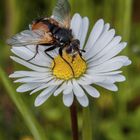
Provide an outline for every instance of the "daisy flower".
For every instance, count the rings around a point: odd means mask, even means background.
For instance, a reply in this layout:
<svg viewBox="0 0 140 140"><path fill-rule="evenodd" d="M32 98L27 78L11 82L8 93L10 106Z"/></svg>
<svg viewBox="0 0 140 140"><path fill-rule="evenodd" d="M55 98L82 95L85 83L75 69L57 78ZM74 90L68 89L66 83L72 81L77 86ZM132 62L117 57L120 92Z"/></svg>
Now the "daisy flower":
<svg viewBox="0 0 140 140"><path fill-rule="evenodd" d="M131 62L127 56L118 56L119 53L126 47L127 43L125 42L121 42L121 36L115 36L115 29L110 29L110 25L104 23L103 19L99 19L95 24L88 38L86 43L85 43L89 25L89 21L87 17L82 18L79 14L75 14L71 21L71 26L72 32L75 38L80 40L80 48L86 51L82 56L82 59L78 54L72 63L72 57L64 52L63 53L63 57L68 61L72 68L58 55L58 50L51 51L50 54L54 59L54 61L51 59L44 53L45 47L39 47L39 52L35 58L28 62L28 60L34 56L35 50L35 45L20 46L20 47L13 46L11 50L16 56L11 56L11 59L22 65L26 67L31 70L21 71L16 71L9 76L12 78L18 78L13 82L19 82L23 84L17 88L17 92L25 92L30 91L30 95L39 91L41 92L36 98L35 102L35 106L39 106L43 104L51 95L57 96L61 93L63 97L63 101L66 106L71 106L73 102L74 98L76 98L80 104L84 107L88 106L89 102L87 94L97 99L100 95L99 90L95 89L94 85L100 86L111 91L117 91L118 89L115 83L125 81L125 77L121 73L123 72L118 69L124 66L131 64ZM55 66L54 65L55 60Z"/></svg>

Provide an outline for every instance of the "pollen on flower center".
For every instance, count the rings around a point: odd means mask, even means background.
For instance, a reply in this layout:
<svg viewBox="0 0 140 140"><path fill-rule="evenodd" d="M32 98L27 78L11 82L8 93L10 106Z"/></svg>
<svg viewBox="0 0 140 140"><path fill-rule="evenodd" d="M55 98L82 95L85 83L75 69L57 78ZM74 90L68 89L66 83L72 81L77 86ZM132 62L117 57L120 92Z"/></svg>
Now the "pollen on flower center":
<svg viewBox="0 0 140 140"><path fill-rule="evenodd" d="M57 78L61 79L68 80L72 78L76 78L80 77L84 72L85 74L86 68L86 61L85 63L84 59L81 58L79 54L77 54L72 63L72 56L66 53L63 53L63 57L68 63L67 63L62 59L60 55L59 55L54 58L55 64L55 66L53 61L52 66L54 67L53 70L53 76L54 74ZM71 67L67 64L69 63L71 66Z"/></svg>

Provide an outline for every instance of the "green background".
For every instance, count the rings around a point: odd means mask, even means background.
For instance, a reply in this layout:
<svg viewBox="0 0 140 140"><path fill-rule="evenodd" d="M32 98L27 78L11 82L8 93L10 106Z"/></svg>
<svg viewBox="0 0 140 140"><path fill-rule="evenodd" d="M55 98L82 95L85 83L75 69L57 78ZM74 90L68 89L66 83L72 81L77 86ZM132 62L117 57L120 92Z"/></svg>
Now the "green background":
<svg viewBox="0 0 140 140"><path fill-rule="evenodd" d="M125 82L118 84L120 91L113 93L98 87L96 88L100 90L101 96L99 99L90 99L90 104L89 108L84 109L80 106L78 106L78 119L80 140L89 140L86 135L87 134L81 135L85 130L84 126L91 124L92 128L92 136L91 140L140 140L140 62L140 0L70 0L72 10L71 15L77 12L84 16L88 16L90 21L90 30L97 19L102 18L107 22L111 23L111 27L116 29L116 35L123 35L123 41L127 41L128 45L122 53L130 57L132 64L126 68L122 68L127 79ZM13 62L9 57L11 55L10 48L5 42L8 37L23 30L28 28L28 24L35 18L45 16L50 16L56 1L54 0L0 0L0 140L71 140L71 129L69 109L63 105L61 96L55 97L52 96L47 102L40 107L36 108L34 106L34 100L37 94L30 96L26 93L22 94L16 93L15 90L18 84L13 84L11 78L9 81L8 75L14 71L22 69L23 67Z"/></svg>

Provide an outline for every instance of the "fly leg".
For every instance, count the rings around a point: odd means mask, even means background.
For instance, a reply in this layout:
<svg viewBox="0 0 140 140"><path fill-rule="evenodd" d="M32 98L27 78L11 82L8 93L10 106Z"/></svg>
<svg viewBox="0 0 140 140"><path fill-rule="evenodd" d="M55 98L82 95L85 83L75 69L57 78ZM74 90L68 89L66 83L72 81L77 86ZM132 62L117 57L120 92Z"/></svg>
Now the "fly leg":
<svg viewBox="0 0 140 140"><path fill-rule="evenodd" d="M84 52L85 53L87 51L80 49L80 51L78 52L80 56L81 59L85 62L85 61L82 56L82 53L80 52Z"/></svg>
<svg viewBox="0 0 140 140"><path fill-rule="evenodd" d="M79 53L81 59L86 63L87 62L83 59L82 54L79 50L78 54ZM81 51L84 52L86 51Z"/></svg>
<svg viewBox="0 0 140 140"><path fill-rule="evenodd" d="M33 57L25 61L29 61L28 62L35 58L38 53L38 51L39 45L36 45L36 51Z"/></svg>
<svg viewBox="0 0 140 140"><path fill-rule="evenodd" d="M70 62L66 62L68 61L64 58L62 53L63 49L64 48L60 48L59 50L59 54L64 61L68 64L72 71L74 77L74 74L75 76L72 66L68 63Z"/></svg>
<svg viewBox="0 0 140 140"><path fill-rule="evenodd" d="M54 59L48 52L53 50L57 48L59 46L54 46L56 45L52 46L49 48L48 48L44 51L47 56L53 60L54 64L54 65L52 69L54 69L55 65L55 60Z"/></svg>
<svg viewBox="0 0 140 140"><path fill-rule="evenodd" d="M82 56L82 52L84 52L85 54L86 51L82 49L78 50L78 53L80 57L83 61L85 61ZM76 54L75 54L73 55L72 56L72 64L76 56Z"/></svg>
<svg viewBox="0 0 140 140"><path fill-rule="evenodd" d="M85 53L86 51L84 49L80 49L80 51Z"/></svg>

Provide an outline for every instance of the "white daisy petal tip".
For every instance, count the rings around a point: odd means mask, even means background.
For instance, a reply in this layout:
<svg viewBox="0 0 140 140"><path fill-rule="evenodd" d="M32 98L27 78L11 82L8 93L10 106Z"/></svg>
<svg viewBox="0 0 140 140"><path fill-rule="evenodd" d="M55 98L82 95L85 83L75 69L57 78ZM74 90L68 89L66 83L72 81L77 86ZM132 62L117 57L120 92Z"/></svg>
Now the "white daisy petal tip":
<svg viewBox="0 0 140 140"><path fill-rule="evenodd" d="M123 46L127 46L128 43L126 42L121 42L125 45Z"/></svg>
<svg viewBox="0 0 140 140"><path fill-rule="evenodd" d="M23 89L21 89L20 87L16 89L16 92L20 93L24 93L28 91L29 90Z"/></svg>
<svg viewBox="0 0 140 140"><path fill-rule="evenodd" d="M122 45L122 50L127 46L127 42L123 42L121 43Z"/></svg>
<svg viewBox="0 0 140 140"><path fill-rule="evenodd" d="M124 66L127 66L132 64L132 62L129 58L124 64Z"/></svg>
<svg viewBox="0 0 140 140"><path fill-rule="evenodd" d="M65 106L70 107L72 105L74 98L73 93L69 93L71 94L63 95L63 102Z"/></svg>
<svg viewBox="0 0 140 140"><path fill-rule="evenodd" d="M35 107L38 107L43 104L41 99L40 98L36 98L34 104Z"/></svg>
<svg viewBox="0 0 140 140"><path fill-rule="evenodd" d="M20 81L16 80L12 82L17 83Z"/></svg>
<svg viewBox="0 0 140 140"><path fill-rule="evenodd" d="M100 96L100 94L99 94L94 97L95 98L99 98Z"/></svg>
<svg viewBox="0 0 140 140"><path fill-rule="evenodd" d="M118 87L116 85L112 90L112 91L117 92L118 91Z"/></svg>
<svg viewBox="0 0 140 140"><path fill-rule="evenodd" d="M122 82L125 81L126 81L126 77L124 76L123 75Z"/></svg>
<svg viewBox="0 0 140 140"><path fill-rule="evenodd" d="M13 73L9 75L9 78L14 78L14 73Z"/></svg>
<svg viewBox="0 0 140 140"><path fill-rule="evenodd" d="M116 92L118 91L118 88L117 88L113 91Z"/></svg>
<svg viewBox="0 0 140 140"><path fill-rule="evenodd" d="M73 18L77 17L81 17L82 16L78 13L75 13L73 17Z"/></svg>
<svg viewBox="0 0 140 140"><path fill-rule="evenodd" d="M126 77L122 75L118 75L118 77L116 74L115 81L118 82L124 82L126 79Z"/></svg>
<svg viewBox="0 0 140 140"><path fill-rule="evenodd" d="M104 25L104 20L101 18L97 20L94 26L97 24L100 25L98 26Z"/></svg>
<svg viewBox="0 0 140 140"><path fill-rule="evenodd" d="M83 86L83 87L87 93L91 96L95 98L99 98L100 96L100 92L99 94L98 90L97 90L93 87L94 86L87 85Z"/></svg>
<svg viewBox="0 0 140 140"><path fill-rule="evenodd" d="M11 59L14 60L14 56L10 56Z"/></svg>
<svg viewBox="0 0 140 140"><path fill-rule="evenodd" d="M16 92L20 93L23 93L23 91L19 88L18 89L17 87Z"/></svg>
<svg viewBox="0 0 140 140"><path fill-rule="evenodd" d="M39 106L42 105L46 100L47 102L47 100L52 94L52 92L51 92L47 93L47 94L43 96L40 94L36 97L34 104L37 108ZM45 89L42 93L44 94L45 90L46 91Z"/></svg>
<svg viewBox="0 0 140 140"><path fill-rule="evenodd" d="M61 93L55 93L53 94L55 97L59 95Z"/></svg>
<svg viewBox="0 0 140 140"><path fill-rule="evenodd" d="M85 95L81 97L76 97L78 101L83 107L87 107L89 105L89 101L86 95Z"/></svg>
<svg viewBox="0 0 140 140"><path fill-rule="evenodd" d="M66 107L69 107L73 104L65 101L64 101L63 102Z"/></svg>
<svg viewBox="0 0 140 140"><path fill-rule="evenodd" d="M85 20L89 25L89 18L88 17L84 17L83 20Z"/></svg>

